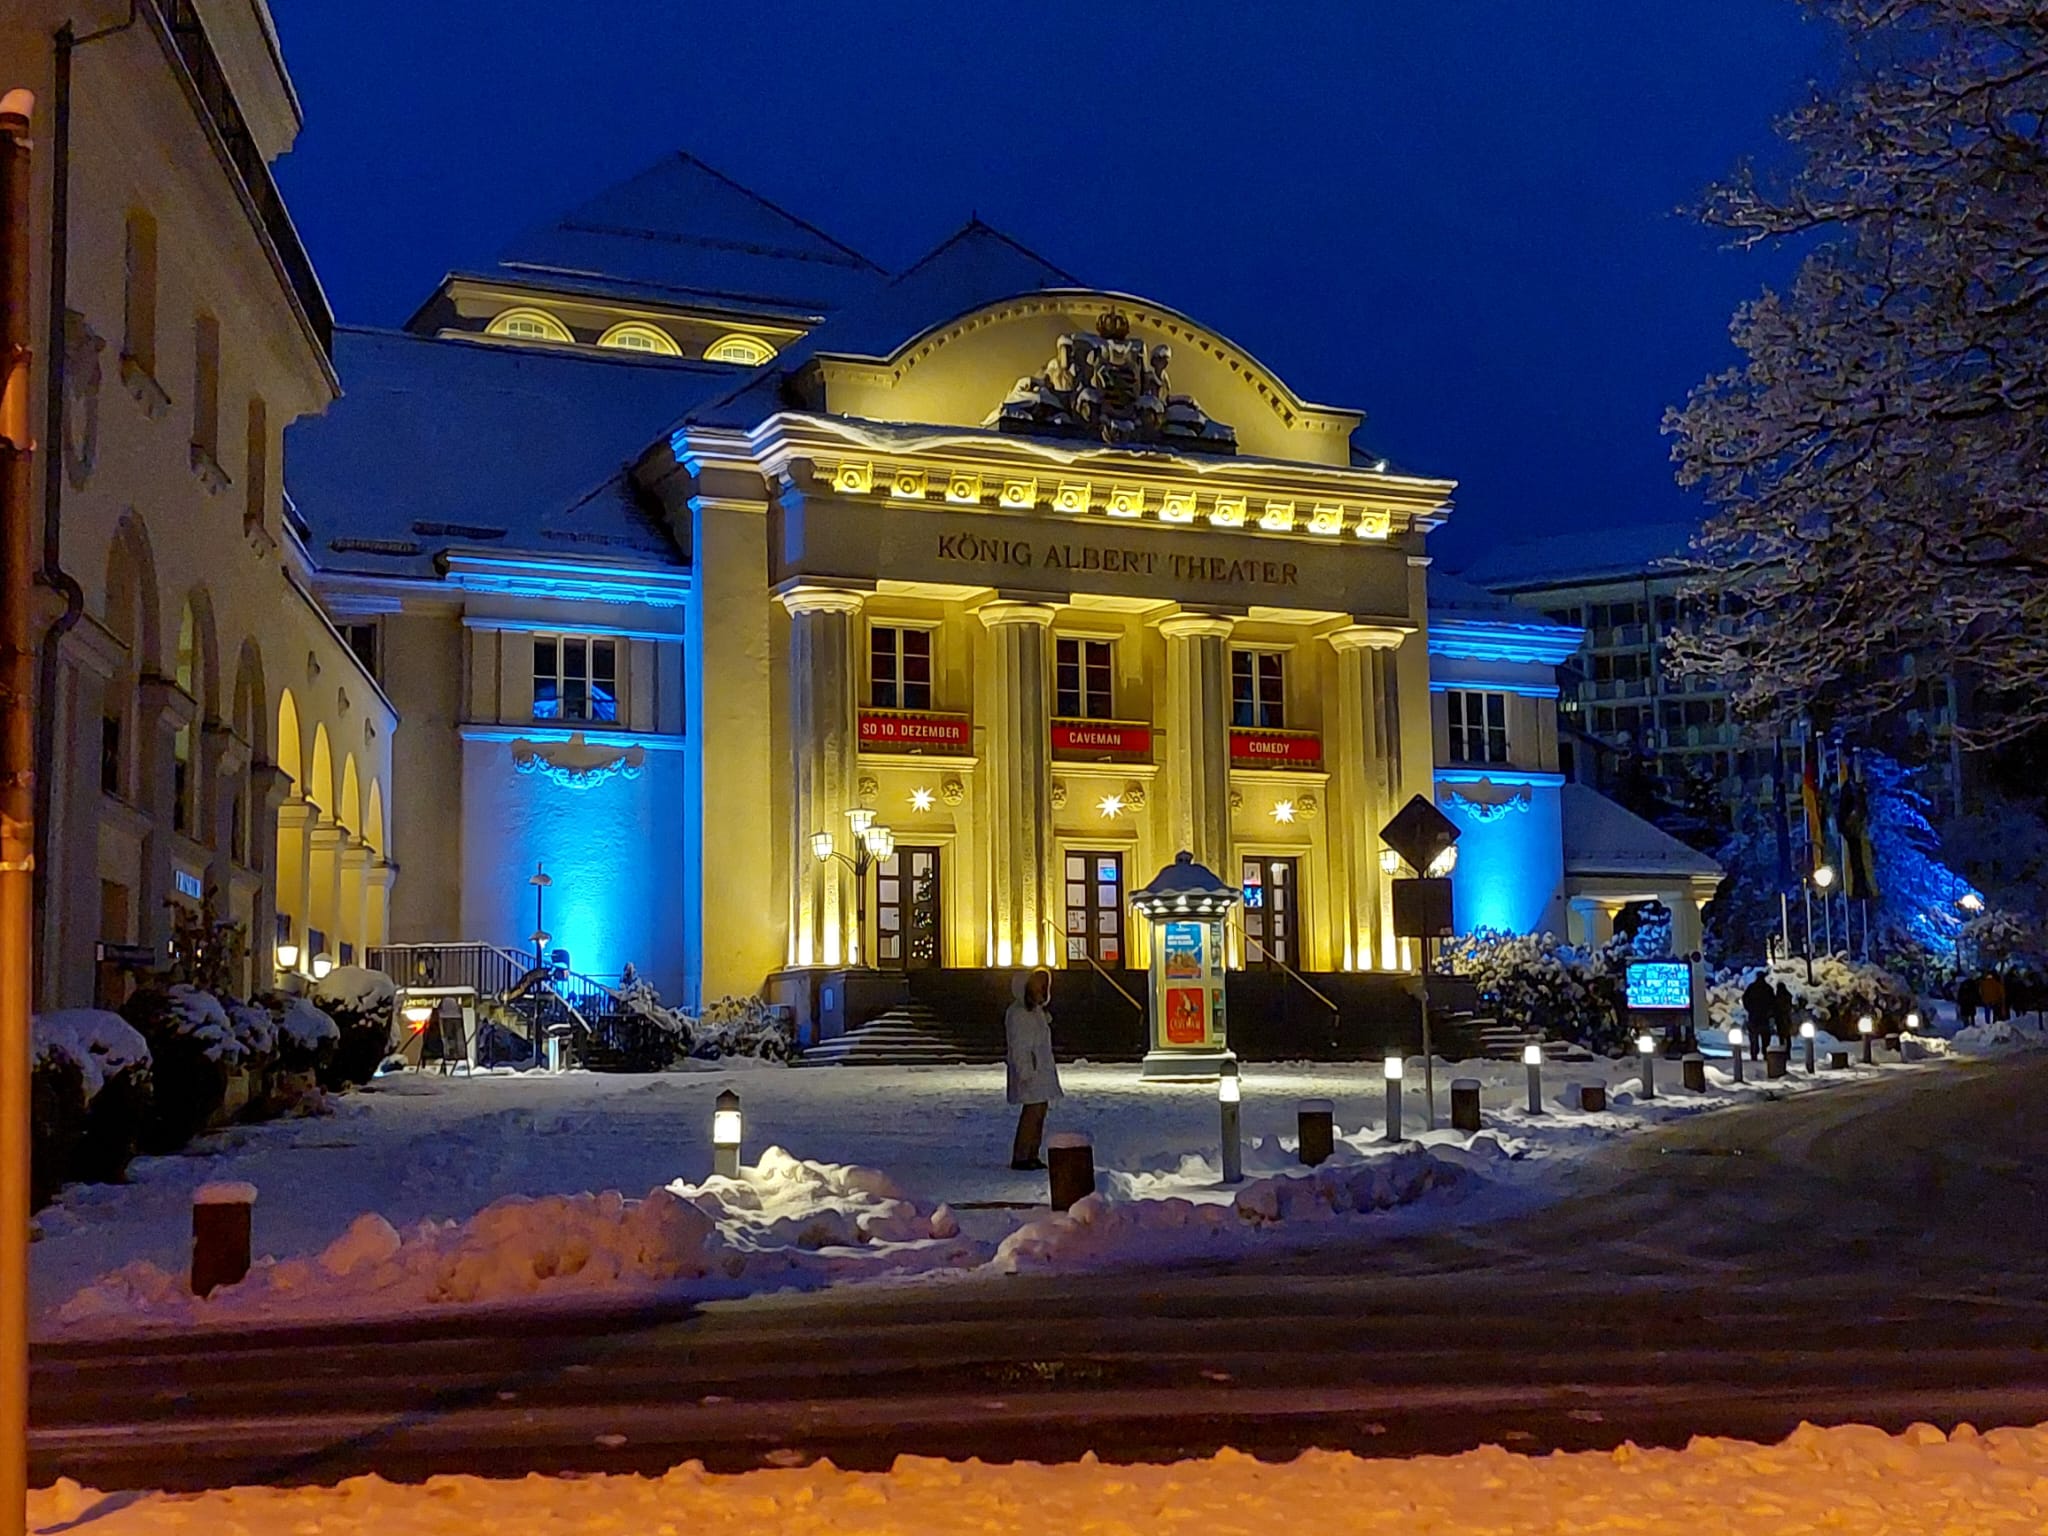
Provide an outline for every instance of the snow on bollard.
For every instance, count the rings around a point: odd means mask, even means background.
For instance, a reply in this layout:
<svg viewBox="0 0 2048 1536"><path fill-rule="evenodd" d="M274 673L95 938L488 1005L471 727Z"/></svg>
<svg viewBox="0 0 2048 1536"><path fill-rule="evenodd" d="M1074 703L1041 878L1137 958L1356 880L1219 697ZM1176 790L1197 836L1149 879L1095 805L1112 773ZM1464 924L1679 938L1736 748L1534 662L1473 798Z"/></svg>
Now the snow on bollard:
<svg viewBox="0 0 2048 1536"><path fill-rule="evenodd" d="M1656 1042L1653 1036L1646 1033L1638 1036L1636 1043L1639 1059L1642 1095L1643 1100L1652 1100L1656 1098L1655 1076Z"/></svg>
<svg viewBox="0 0 2048 1536"><path fill-rule="evenodd" d="M1730 1050L1733 1080L1737 1085L1744 1082L1744 1060L1743 1053L1747 1042L1745 1033L1741 1026L1730 1026L1726 1036Z"/></svg>
<svg viewBox="0 0 2048 1536"><path fill-rule="evenodd" d="M1780 1079L1787 1076L1789 1065L1789 1053L1783 1046L1770 1046L1765 1051L1766 1074L1768 1079Z"/></svg>
<svg viewBox="0 0 2048 1536"><path fill-rule="evenodd" d="M1871 1016L1865 1015L1858 1020L1858 1029L1861 1040L1861 1064L1865 1066L1873 1066L1873 1039L1875 1031L1875 1021Z"/></svg>
<svg viewBox="0 0 2048 1536"><path fill-rule="evenodd" d="M1307 1099L1299 1102L1297 1116L1299 1162L1308 1166L1318 1166L1331 1156L1334 1148L1334 1105L1328 1099Z"/></svg>
<svg viewBox="0 0 2048 1536"><path fill-rule="evenodd" d="M1527 1070L1528 1094L1528 1112L1532 1115L1543 1115L1541 1092L1541 1068L1543 1060L1543 1051L1540 1043L1533 1041L1524 1046L1523 1060Z"/></svg>
<svg viewBox="0 0 2048 1536"><path fill-rule="evenodd" d="M1095 1192L1095 1175L1090 1138L1086 1134L1069 1132L1052 1135L1047 1144L1050 1203L1054 1210L1064 1211Z"/></svg>
<svg viewBox="0 0 2048 1536"><path fill-rule="evenodd" d="M1581 1113L1597 1113L1604 1112L1606 1108L1606 1086L1600 1083L1582 1083L1576 1086Z"/></svg>
<svg viewBox="0 0 2048 1536"><path fill-rule="evenodd" d="M219 1286L236 1284L247 1275L251 1263L252 1209L258 1193L254 1185L237 1181L205 1184L193 1192L192 1230L193 1240L190 1286L194 1295L204 1298Z"/></svg>
<svg viewBox="0 0 2048 1536"><path fill-rule="evenodd" d="M743 1125L739 1095L728 1088L720 1093L715 1102L712 1132L714 1152L714 1175L729 1178L738 1178L740 1150L743 1137Z"/></svg>
<svg viewBox="0 0 2048 1536"><path fill-rule="evenodd" d="M1816 1074L1816 1026L1813 1020L1802 1021L1799 1032L1803 1045L1803 1061L1804 1071L1810 1076Z"/></svg>
<svg viewBox="0 0 2048 1536"><path fill-rule="evenodd" d="M1221 1121L1221 1155L1222 1183L1234 1184L1243 1180L1241 1149L1241 1086L1238 1062L1229 1058L1222 1065L1217 1087Z"/></svg>
<svg viewBox="0 0 2048 1536"><path fill-rule="evenodd" d="M1452 1081L1450 1085L1452 1125L1455 1130L1474 1134L1481 1129L1480 1086L1478 1079L1460 1078Z"/></svg>
<svg viewBox="0 0 2048 1536"><path fill-rule="evenodd" d="M1684 1056L1681 1063L1684 1088L1690 1092L1705 1092L1707 1085L1705 1071L1705 1062L1703 1056L1695 1052Z"/></svg>

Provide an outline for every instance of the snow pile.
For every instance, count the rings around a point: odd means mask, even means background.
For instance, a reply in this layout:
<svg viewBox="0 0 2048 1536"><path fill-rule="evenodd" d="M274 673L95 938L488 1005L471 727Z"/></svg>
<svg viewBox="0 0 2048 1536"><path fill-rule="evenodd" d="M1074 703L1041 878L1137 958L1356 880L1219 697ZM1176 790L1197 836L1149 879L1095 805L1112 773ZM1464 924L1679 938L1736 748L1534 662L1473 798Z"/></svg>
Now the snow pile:
<svg viewBox="0 0 2048 1536"><path fill-rule="evenodd" d="M376 1531L382 1536L472 1536L476 1532L748 1532L750 1536L855 1535L985 1536L990 1532L1198 1532L1206 1536L1269 1536L1273 1531L1400 1532L1423 1536L1557 1536L1557 1532L1696 1532L1703 1536L1784 1536L1788 1532L2013 1534L2048 1529L2048 1427L1943 1431L1918 1423L1896 1437L1868 1426L1802 1427L1777 1446L1699 1436L1681 1450L1635 1448L1522 1457L1492 1446L1451 1456L1364 1459L1345 1452L1311 1451L1286 1464L1268 1464L1234 1451L1171 1464L949 1462L903 1455L885 1472L843 1472L824 1460L802 1468L714 1476L692 1461L659 1476L601 1475L499 1479L444 1474L415 1485L361 1477L339 1484L110 1498L67 1480L29 1495L31 1529L88 1529L106 1536L185 1536L197 1530L264 1536Z"/></svg>
<svg viewBox="0 0 2048 1536"><path fill-rule="evenodd" d="M33 1058L41 1059L47 1056L65 1056L77 1066L84 1084L86 1102L96 1098L108 1079L132 1067L149 1063L150 1053L141 1034L114 1012L77 1008L36 1015L33 1020Z"/></svg>
<svg viewBox="0 0 2048 1536"><path fill-rule="evenodd" d="M255 1004L235 1002L226 1005L226 1016L238 1045L246 1057L256 1061L267 1062L275 1056L278 1038L278 1024L268 1010Z"/></svg>
<svg viewBox="0 0 2048 1536"><path fill-rule="evenodd" d="M382 972L355 965L337 966L316 984L314 996L318 1002L361 1014L385 1010L395 1006L396 986L390 977Z"/></svg>
<svg viewBox="0 0 2048 1536"><path fill-rule="evenodd" d="M2036 1046L2042 1043L2041 1039L2022 1030L2009 1019L1964 1025L1946 1042L1952 1054L1974 1055L1991 1055Z"/></svg>
<svg viewBox="0 0 2048 1536"><path fill-rule="evenodd" d="M331 1017L303 997L292 996L278 1021L278 1031L285 1041L309 1058L316 1057L324 1047L338 1043L340 1037L339 1028Z"/></svg>
<svg viewBox="0 0 2048 1536"><path fill-rule="evenodd" d="M1098 1192L1081 1199L1067 1213L1054 1213L1019 1228L999 1245L993 1263L1000 1273L1054 1269L1066 1270L1175 1257L1218 1244L1241 1241L1248 1233L1285 1223L1323 1223L1342 1217L1384 1211L1457 1184L1465 1174L1453 1161L1431 1150L1410 1146L1388 1155L1331 1163L1295 1174L1268 1177L1245 1184L1228 1203L1202 1202L1176 1197L1119 1201Z"/></svg>
<svg viewBox="0 0 2048 1536"><path fill-rule="evenodd" d="M180 982L167 989L170 1026L174 1032L193 1041L207 1059L234 1068L244 1059L244 1049L220 1000L210 993Z"/></svg>

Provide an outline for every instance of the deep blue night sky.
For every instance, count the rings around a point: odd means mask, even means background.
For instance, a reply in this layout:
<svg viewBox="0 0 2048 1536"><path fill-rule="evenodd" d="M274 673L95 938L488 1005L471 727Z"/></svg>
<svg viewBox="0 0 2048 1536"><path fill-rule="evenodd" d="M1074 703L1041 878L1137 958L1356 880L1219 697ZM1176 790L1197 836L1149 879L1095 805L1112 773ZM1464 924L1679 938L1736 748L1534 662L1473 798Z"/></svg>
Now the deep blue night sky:
<svg viewBox="0 0 2048 1536"><path fill-rule="evenodd" d="M1829 38L1792 0L1434 0L1275 7L1229 3L962 5L955 0L837 6L768 0L711 7L674 0L318 0L278 5L277 20L308 123L279 177L342 320L397 325L449 267L484 264L512 234L675 148L686 148L893 269L905 265L975 212L1081 277L1169 302L1246 346L1311 399L1366 409L1371 443L1400 465L1461 480L1458 510L1436 547L1453 565L1492 538L1694 515L1695 503L1673 485L1659 416L1699 378L1732 360L1726 325L1736 303L1790 270L1785 253L1738 253L1674 211L1745 154L1772 154L1771 123L1825 64Z"/></svg>

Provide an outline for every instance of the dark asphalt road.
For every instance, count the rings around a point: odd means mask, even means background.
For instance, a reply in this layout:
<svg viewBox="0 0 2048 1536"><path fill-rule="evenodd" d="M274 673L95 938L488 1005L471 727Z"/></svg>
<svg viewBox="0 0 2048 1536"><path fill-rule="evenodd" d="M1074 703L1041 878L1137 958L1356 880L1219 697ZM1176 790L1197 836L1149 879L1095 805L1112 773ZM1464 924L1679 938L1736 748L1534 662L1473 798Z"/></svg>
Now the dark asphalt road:
<svg viewBox="0 0 2048 1536"><path fill-rule="evenodd" d="M959 1457L1161 1459L1232 1446L1276 1456L1314 1445L1382 1455L1453 1451L1490 1441L1528 1450L1680 1442L1697 1432L1775 1439L1800 1422L2048 1422L2048 1056L1986 1068L1888 1075L1834 1092L1691 1121L1589 1169L1578 1194L1533 1216L1461 1232L1270 1255L1255 1267L769 1297L690 1313L460 1323L41 1349L34 1364L32 1457L39 1480L62 1473L104 1488L330 1480L372 1469L404 1479L441 1471L657 1470L693 1457L721 1470L829 1456L843 1466L885 1466L900 1452Z"/></svg>

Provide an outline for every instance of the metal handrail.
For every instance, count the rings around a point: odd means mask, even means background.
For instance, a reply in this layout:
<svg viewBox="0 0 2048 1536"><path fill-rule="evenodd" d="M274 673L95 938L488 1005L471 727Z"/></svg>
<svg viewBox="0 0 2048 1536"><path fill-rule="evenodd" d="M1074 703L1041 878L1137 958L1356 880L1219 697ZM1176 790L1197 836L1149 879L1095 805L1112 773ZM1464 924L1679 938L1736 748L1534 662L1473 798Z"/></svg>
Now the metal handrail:
<svg viewBox="0 0 2048 1536"><path fill-rule="evenodd" d="M1145 1011L1144 1006L1127 991L1084 947L1083 956L1091 967L1121 995L1142 1017ZM1042 919L1045 930L1058 942L1054 946L1054 953L1063 947L1064 934L1050 918Z"/></svg>
<svg viewBox="0 0 2048 1536"><path fill-rule="evenodd" d="M1336 1004L1310 983L1283 958L1272 951L1258 939L1247 932L1239 922L1232 925L1239 936L1248 944L1256 946L1260 952L1276 964L1336 1016L1341 1018L1341 1011Z"/></svg>

